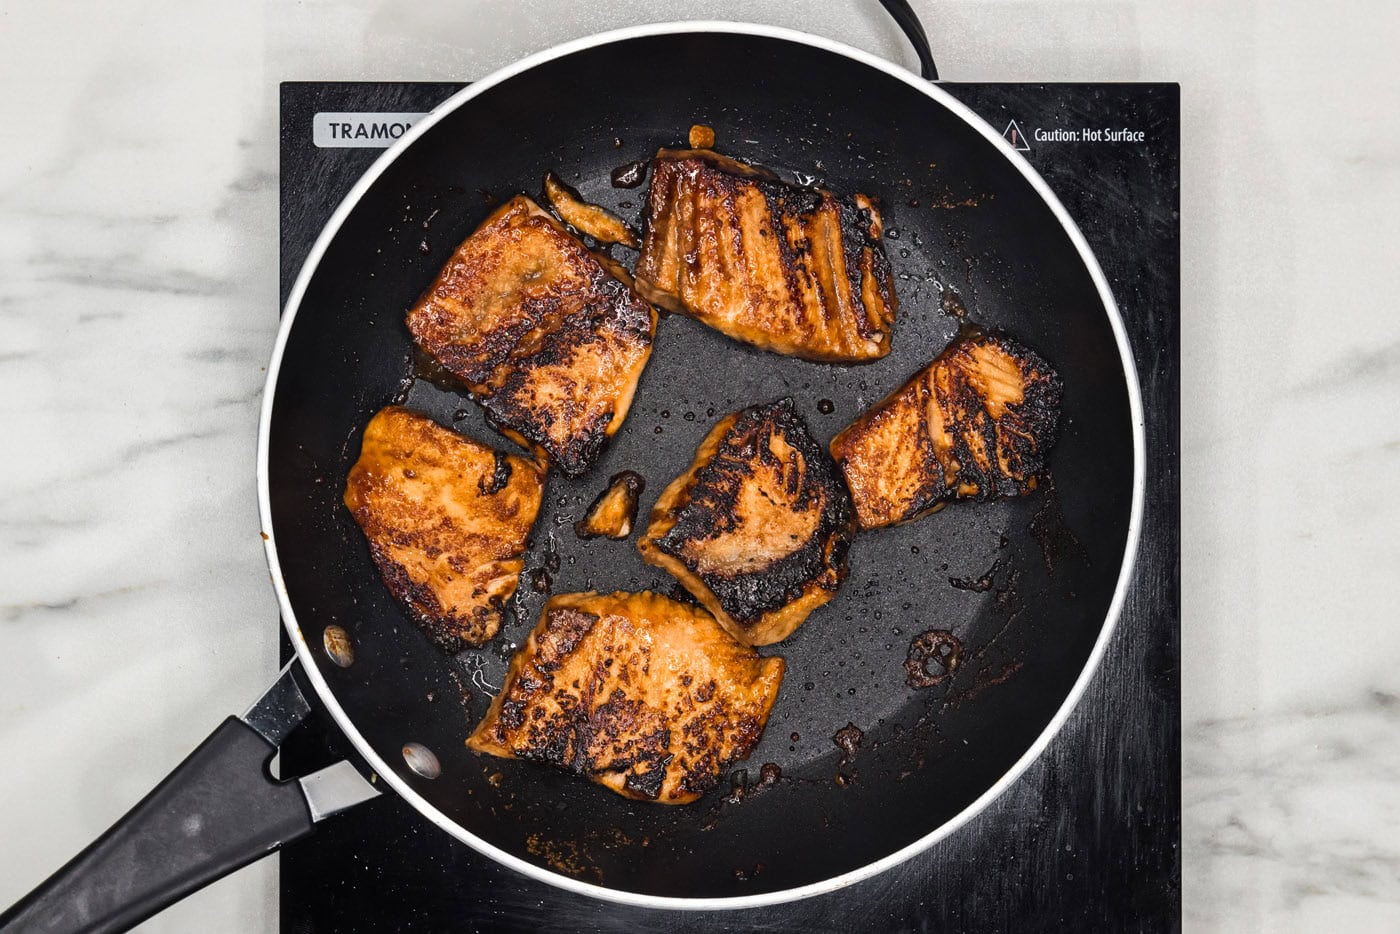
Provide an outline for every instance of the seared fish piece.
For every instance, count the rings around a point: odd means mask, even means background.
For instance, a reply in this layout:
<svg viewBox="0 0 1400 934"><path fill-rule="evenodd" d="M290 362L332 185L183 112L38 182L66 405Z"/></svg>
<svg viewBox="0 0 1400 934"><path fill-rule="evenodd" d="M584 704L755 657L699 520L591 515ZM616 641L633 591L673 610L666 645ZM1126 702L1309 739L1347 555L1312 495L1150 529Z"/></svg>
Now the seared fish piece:
<svg viewBox="0 0 1400 934"><path fill-rule="evenodd" d="M638 499L645 487L645 479L633 471L625 470L611 477L608 485L592 504L584 518L574 522L575 533L582 538L605 537L616 540L626 539L631 533L638 509Z"/></svg>
<svg viewBox="0 0 1400 934"><path fill-rule="evenodd" d="M693 801L714 785L734 761L746 758L759 741L778 691L785 663L779 657L763 658L734 640L703 610L653 593L577 593L549 598L537 626L512 660L502 689L467 742L469 748L494 755L542 762L575 772L629 798L676 805Z"/></svg>
<svg viewBox="0 0 1400 934"><path fill-rule="evenodd" d="M544 456L570 477L585 472L623 421L652 347L657 312L631 289L626 271L605 258L594 255L530 199L520 195L496 210L457 250L407 317L408 328L420 346L473 392L496 428Z"/></svg>
<svg viewBox="0 0 1400 934"><path fill-rule="evenodd" d="M813 610L829 601L848 575L847 552L854 530L854 513L849 494L829 456L809 433L789 398L771 404L754 406L722 418L701 443L691 467L660 494L638 547L645 561L671 572L740 642L765 646L788 637Z"/></svg>
<svg viewBox="0 0 1400 934"><path fill-rule="evenodd" d="M515 591L529 534L540 509L544 485L544 472L529 459L498 452L407 409L393 406L379 410L365 429L360 456L348 475L343 501L366 536L372 557L391 593L406 605L417 623L443 650L456 651L464 645L481 645L496 635L502 622L502 607Z"/></svg>
<svg viewBox="0 0 1400 934"><path fill-rule="evenodd" d="M984 500L1022 495L1034 489L1045 468L1045 456L1055 440L1062 390L1056 371L1032 351L1000 333L972 333L957 338L932 363L838 434L831 443L831 452L845 475L862 529L871 529L912 520L959 499Z"/></svg>
<svg viewBox="0 0 1400 934"><path fill-rule="evenodd" d="M635 232L620 219L600 206L585 201L578 192L560 180L552 171L544 177L544 187L547 198L559 217L578 231L605 243L618 243L635 249L641 246Z"/></svg>
<svg viewBox="0 0 1400 934"><path fill-rule="evenodd" d="M689 315L733 338L764 348L817 361L854 363L875 360L888 354L897 305L890 266L882 245L882 222L878 211L866 196L839 197L826 190L787 185L769 173L707 150L663 150L653 159L641 254L635 269L637 291L663 308Z"/></svg>

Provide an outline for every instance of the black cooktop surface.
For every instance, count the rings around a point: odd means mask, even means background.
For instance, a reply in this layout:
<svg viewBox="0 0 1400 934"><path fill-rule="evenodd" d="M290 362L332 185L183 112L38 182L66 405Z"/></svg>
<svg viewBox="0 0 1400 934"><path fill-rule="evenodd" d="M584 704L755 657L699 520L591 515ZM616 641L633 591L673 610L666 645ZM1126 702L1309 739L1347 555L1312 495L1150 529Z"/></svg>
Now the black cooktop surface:
<svg viewBox="0 0 1400 934"><path fill-rule="evenodd" d="M829 895L746 912L673 912L628 908L565 892L502 867L432 826L392 793L321 824L316 834L281 854L281 927L284 932L673 930L677 931L1170 930L1180 927L1179 457L1179 90L1176 85L944 85L1004 134L1042 174L1080 226L1103 268L1127 326L1142 383L1148 442L1148 487L1140 551L1123 616L1088 692L1047 750L1005 794L953 835L887 873ZM461 87L455 83L283 83L281 90L281 302L322 226L361 173L411 121ZM352 752L327 718L312 718L281 748L283 774L302 774Z"/></svg>

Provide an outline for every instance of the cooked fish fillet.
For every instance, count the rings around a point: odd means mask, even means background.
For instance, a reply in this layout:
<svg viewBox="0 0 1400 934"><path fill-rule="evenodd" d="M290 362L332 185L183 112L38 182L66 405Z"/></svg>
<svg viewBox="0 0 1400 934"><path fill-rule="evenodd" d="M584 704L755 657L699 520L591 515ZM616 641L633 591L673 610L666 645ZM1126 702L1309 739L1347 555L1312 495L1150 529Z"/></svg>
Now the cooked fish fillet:
<svg viewBox="0 0 1400 934"><path fill-rule="evenodd" d="M638 506L638 499L645 487L645 480L634 471L626 470L612 476L608 485L592 504L584 517L574 523L575 533L582 538L605 537L616 540L625 539L631 534Z"/></svg>
<svg viewBox="0 0 1400 934"><path fill-rule="evenodd" d="M854 513L849 495L830 457L809 433L789 398L771 404L754 406L721 419L702 442L690 468L661 493L638 547L645 560L670 572L739 640L751 645L768 645L788 637L813 610L831 600L848 573L847 552L854 529Z"/></svg>
<svg viewBox="0 0 1400 934"><path fill-rule="evenodd" d="M1034 489L1057 430L1062 384L1053 369L1033 351L998 333L972 333L955 340L928 366L838 434L830 449L846 478L862 529L872 529L915 519L955 499L982 500L1022 495Z"/></svg>
<svg viewBox="0 0 1400 934"><path fill-rule="evenodd" d="M493 755L538 761L570 770L627 797L669 804L688 804L713 786L733 762L747 757L759 741L782 679L783 659L762 657L734 640L702 609L649 592L604 594L563 594L548 599L539 623L511 662L502 690L466 743L470 748Z"/></svg>
<svg viewBox="0 0 1400 934"><path fill-rule="evenodd" d="M640 244L635 232L623 221L600 206L585 201L580 194L562 181L552 171L544 177L544 189L548 200L560 218L577 230L604 243L619 243L634 249L638 248Z"/></svg>
<svg viewBox="0 0 1400 934"><path fill-rule="evenodd" d="M786 185L771 174L707 150L663 150L653 159L642 246L635 273L638 292L658 305L691 316L729 336L760 347L813 360L854 363L877 359L888 354L897 305L890 266L882 245L882 226L879 212L866 196L839 197L826 190Z"/></svg>
<svg viewBox="0 0 1400 934"><path fill-rule="evenodd" d="M464 645L482 645L499 631L503 605L515 591L529 533L541 508L544 474L530 459L507 455L440 426L427 417L393 405L378 412L366 427L359 457L348 477L343 501L365 534L373 558L388 588L410 611L423 630L444 649L452 652Z"/></svg>
<svg viewBox="0 0 1400 934"><path fill-rule="evenodd" d="M520 195L498 209L460 246L407 317L408 328L420 346L471 389L498 430L531 447L571 477L587 469L625 417L652 346L657 312L630 287L626 271L605 258L596 256L528 198Z"/></svg>

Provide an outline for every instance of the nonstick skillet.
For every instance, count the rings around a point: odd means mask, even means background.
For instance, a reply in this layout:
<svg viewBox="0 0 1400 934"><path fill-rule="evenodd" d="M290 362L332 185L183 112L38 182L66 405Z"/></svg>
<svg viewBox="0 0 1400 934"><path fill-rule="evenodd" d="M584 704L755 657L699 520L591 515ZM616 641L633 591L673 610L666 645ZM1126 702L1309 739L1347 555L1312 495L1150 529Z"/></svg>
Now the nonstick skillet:
<svg viewBox="0 0 1400 934"><path fill-rule="evenodd" d="M439 827L507 866L574 891L639 905L681 908L752 907L829 891L882 871L954 831L1001 791L1044 749L1086 686L1118 614L1136 545L1143 486L1141 403L1122 325L1106 282L1077 228L1043 182L994 130L934 85L868 54L802 33L750 25L698 23L638 27L574 42L527 59L461 91L420 122L358 182L316 243L293 289L269 369L259 440L259 501L271 573L298 659L244 718L232 718L121 823L0 920L7 930L123 930L194 888L301 836L344 802L345 768L278 784L265 771L275 745L308 710L299 684L348 736L377 787L392 789ZM544 172L554 170L588 197L635 221L645 189L613 187L612 170L682 142L691 123L712 125L721 151L774 169L789 179L880 198L901 307L890 356L874 364L843 367L804 362L739 345L680 315L664 318L628 420L591 473L574 481L553 472L522 580L501 635L484 649L447 656L428 642L382 586L361 536L339 499L365 423L378 408L395 400L502 448L474 404L417 362L402 315L454 248L497 203L522 190L537 195ZM787 659L787 676L760 747L714 792L693 806L667 807L627 801L587 782L529 764L476 756L462 745L550 591L673 589L669 577L640 562L632 542L580 541L570 527L614 472L631 468L647 478L643 515L717 419L742 406L790 395L821 442L935 356L957 331L961 311L981 325L1006 329L1056 366L1065 386L1061 435L1050 459L1052 481L1022 500L951 507L913 524L861 535L851 547L851 577L836 599L773 651ZM905 664L920 634L946 630L961 644L960 665L932 687L911 687ZM343 630L354 657L327 651L326 628ZM781 768L777 783L759 779L766 762Z"/></svg>

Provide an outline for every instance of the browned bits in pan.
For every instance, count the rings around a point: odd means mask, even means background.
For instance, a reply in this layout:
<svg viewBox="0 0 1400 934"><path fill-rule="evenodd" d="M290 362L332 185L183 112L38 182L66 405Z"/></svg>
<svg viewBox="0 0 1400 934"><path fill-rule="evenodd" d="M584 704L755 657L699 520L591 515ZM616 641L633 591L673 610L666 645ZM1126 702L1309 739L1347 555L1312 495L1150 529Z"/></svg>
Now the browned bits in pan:
<svg viewBox="0 0 1400 934"><path fill-rule="evenodd" d="M714 130L709 126L701 124L691 125L688 135L689 146L693 149L711 149L715 146L716 138Z"/></svg>
<svg viewBox="0 0 1400 934"><path fill-rule="evenodd" d="M910 686L917 689L934 687L942 683L955 672L962 658L962 642L949 631L933 629L920 634L911 641L905 665L906 679Z"/></svg>
<svg viewBox="0 0 1400 934"><path fill-rule="evenodd" d="M864 739L864 732L849 721L846 726L837 731L832 737L833 743L842 750L844 760L848 760L854 757Z"/></svg>
<svg viewBox="0 0 1400 934"><path fill-rule="evenodd" d="M648 163L644 160L637 160L614 168L610 174L612 187L629 189L638 187L646 179ZM622 205L626 208L630 203Z"/></svg>

